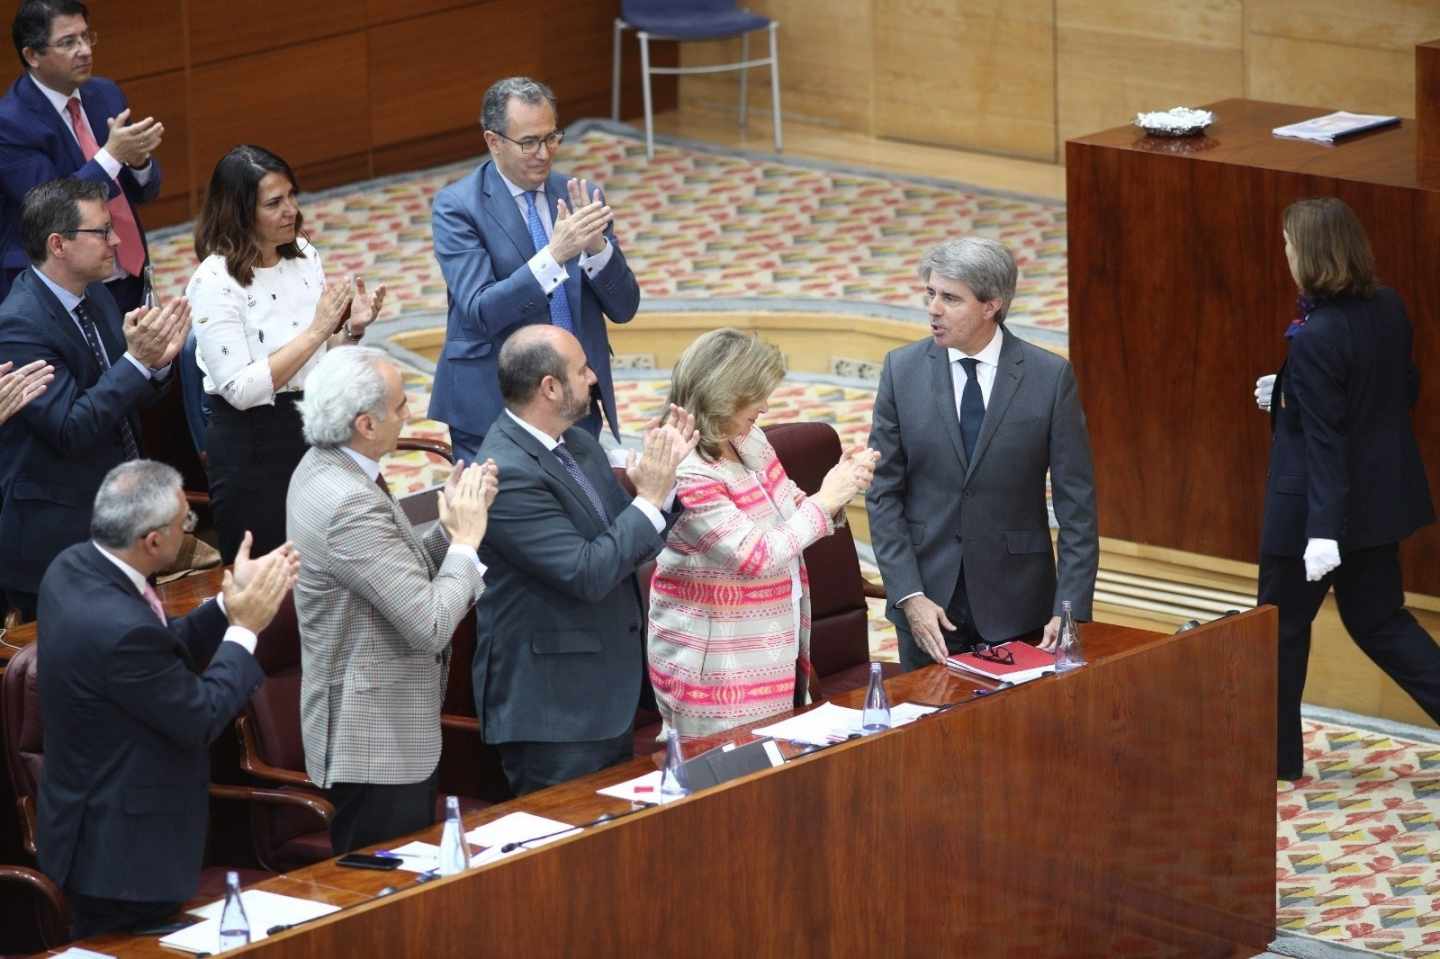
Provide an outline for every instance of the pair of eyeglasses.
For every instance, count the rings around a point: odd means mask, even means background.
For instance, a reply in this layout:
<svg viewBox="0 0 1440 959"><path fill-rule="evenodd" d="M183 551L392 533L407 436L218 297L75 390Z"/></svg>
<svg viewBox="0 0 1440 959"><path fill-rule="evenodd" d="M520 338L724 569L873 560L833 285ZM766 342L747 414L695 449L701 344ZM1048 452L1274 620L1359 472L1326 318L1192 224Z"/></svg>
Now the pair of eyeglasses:
<svg viewBox="0 0 1440 959"><path fill-rule="evenodd" d="M88 30L83 33L68 35L45 45L49 48L68 54L75 52L82 43L93 49L98 45L99 34L93 30Z"/></svg>
<svg viewBox="0 0 1440 959"><path fill-rule="evenodd" d="M532 136L517 140L497 131L491 130L495 135L517 146L522 154L527 156L536 154L542 142L546 147L548 152L553 152L563 141L565 136L564 131L556 130L542 137Z"/></svg>
<svg viewBox="0 0 1440 959"><path fill-rule="evenodd" d="M112 236L116 235L113 223L103 227L89 228L77 228L66 232L73 234L94 234L107 239Z"/></svg>
<svg viewBox="0 0 1440 959"><path fill-rule="evenodd" d="M980 643L975 646L974 655L978 658L986 661L1009 665L1014 665L1013 651L1003 650L988 644Z"/></svg>

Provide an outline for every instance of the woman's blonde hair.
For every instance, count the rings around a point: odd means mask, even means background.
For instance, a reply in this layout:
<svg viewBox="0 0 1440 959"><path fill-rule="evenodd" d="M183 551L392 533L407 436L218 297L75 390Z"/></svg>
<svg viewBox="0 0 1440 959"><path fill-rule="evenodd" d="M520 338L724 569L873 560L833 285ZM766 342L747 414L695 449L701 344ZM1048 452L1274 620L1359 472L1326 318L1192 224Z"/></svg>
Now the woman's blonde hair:
<svg viewBox="0 0 1440 959"><path fill-rule="evenodd" d="M1303 294L1314 296L1332 296L1345 294L1367 297L1374 295L1376 285L1374 257L1364 228L1351 208L1338 198L1326 197L1297 201L1284 211L1283 228L1296 255L1295 278Z"/></svg>
<svg viewBox="0 0 1440 959"><path fill-rule="evenodd" d="M720 457L722 446L729 438L723 428L741 407L766 399L785 375L784 359L778 348L761 340L757 335L732 328L722 328L702 334L682 354L674 367L668 402L682 407L694 416L700 437L697 449L706 460L713 461Z"/></svg>

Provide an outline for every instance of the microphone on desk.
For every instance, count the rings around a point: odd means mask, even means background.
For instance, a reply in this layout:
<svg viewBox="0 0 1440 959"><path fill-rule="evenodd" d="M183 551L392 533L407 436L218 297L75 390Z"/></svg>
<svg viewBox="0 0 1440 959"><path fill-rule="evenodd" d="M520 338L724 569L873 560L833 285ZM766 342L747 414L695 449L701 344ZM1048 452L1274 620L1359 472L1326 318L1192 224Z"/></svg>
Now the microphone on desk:
<svg viewBox="0 0 1440 959"><path fill-rule="evenodd" d="M606 813L590 821L581 824L568 826L563 829L521 840L509 842L501 846L501 854L508 854L524 847L531 843L563 835L576 830L581 830L624 818L646 809L654 804L647 803L616 814Z"/></svg>

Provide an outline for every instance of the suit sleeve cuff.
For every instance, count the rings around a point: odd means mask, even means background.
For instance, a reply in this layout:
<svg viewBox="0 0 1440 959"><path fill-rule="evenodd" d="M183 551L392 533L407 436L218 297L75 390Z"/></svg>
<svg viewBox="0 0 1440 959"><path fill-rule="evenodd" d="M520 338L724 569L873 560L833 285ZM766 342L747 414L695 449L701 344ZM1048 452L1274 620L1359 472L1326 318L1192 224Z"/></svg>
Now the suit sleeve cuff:
<svg viewBox="0 0 1440 959"><path fill-rule="evenodd" d="M528 261L528 265L534 277L544 293L549 296L568 279L568 274L562 265L556 261L548 246L539 251Z"/></svg>
<svg viewBox="0 0 1440 959"><path fill-rule="evenodd" d="M253 656L257 642L256 634L247 628L235 625L230 625L223 638L222 642L234 642L241 646Z"/></svg>
<svg viewBox="0 0 1440 959"><path fill-rule="evenodd" d="M112 180L117 180L123 165L109 153L107 149L101 147L93 158Z"/></svg>
<svg viewBox="0 0 1440 959"><path fill-rule="evenodd" d="M898 608L907 601L917 596L923 595L923 592L916 591L918 592L913 592L895 601L894 605Z"/></svg>
<svg viewBox="0 0 1440 959"><path fill-rule="evenodd" d="M463 556L470 561L478 572L483 576L486 571L486 566L480 561L477 550L468 545L451 543L448 552ZM446 534L448 537L448 530Z"/></svg>
<svg viewBox="0 0 1440 959"><path fill-rule="evenodd" d="M641 497L636 497L631 501L633 505L643 513L651 523L657 533L663 532L665 525L664 517L656 507L647 500ZM674 490L672 489L670 497L667 501L667 505L673 500Z"/></svg>

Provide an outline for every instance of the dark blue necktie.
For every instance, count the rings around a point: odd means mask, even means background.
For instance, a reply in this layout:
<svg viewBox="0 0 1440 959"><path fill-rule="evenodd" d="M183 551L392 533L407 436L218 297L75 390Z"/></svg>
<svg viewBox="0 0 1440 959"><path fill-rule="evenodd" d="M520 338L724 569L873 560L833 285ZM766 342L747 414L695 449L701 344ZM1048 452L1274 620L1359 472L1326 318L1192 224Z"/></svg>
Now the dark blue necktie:
<svg viewBox="0 0 1440 959"><path fill-rule="evenodd" d="M102 372L109 369L111 365L102 347L97 328L89 313L86 301L82 298L76 305L73 312L78 324L98 363ZM126 461L140 458L137 440L126 414L121 415L118 426Z"/></svg>
<svg viewBox="0 0 1440 959"><path fill-rule="evenodd" d="M610 521L609 517L598 492L565 445L562 443L554 448L554 454L571 477L582 489L601 521L608 525Z"/></svg>
<svg viewBox="0 0 1440 959"><path fill-rule="evenodd" d="M967 464L973 460L974 451L985 413L985 406L977 375L978 360L972 358L963 358L958 361L964 368L967 379L962 391L960 407L960 424Z"/></svg>
<svg viewBox="0 0 1440 959"><path fill-rule="evenodd" d="M549 311L553 324L574 334L575 329L563 282L549 298ZM537 253L549 243L536 206L537 191L529 191L524 194L527 206L527 227Z"/></svg>

